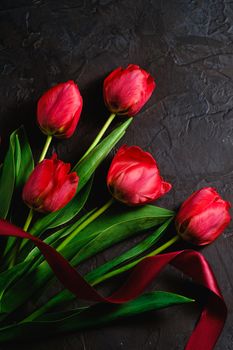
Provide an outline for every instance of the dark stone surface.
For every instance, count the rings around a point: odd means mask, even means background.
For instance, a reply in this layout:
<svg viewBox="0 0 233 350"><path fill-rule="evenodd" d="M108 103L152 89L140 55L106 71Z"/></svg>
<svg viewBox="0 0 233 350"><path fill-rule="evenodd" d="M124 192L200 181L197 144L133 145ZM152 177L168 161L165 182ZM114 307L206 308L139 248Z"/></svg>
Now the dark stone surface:
<svg viewBox="0 0 233 350"><path fill-rule="evenodd" d="M226 0L93 0L50 0L0 0L0 129L2 151L6 149L8 133L22 123L26 125L36 156L41 148L44 138L36 126L35 117L36 101L43 91L55 83L72 79L78 83L84 98L84 109L81 121L73 138L64 142L56 142L55 146L60 157L68 161L77 159L87 147L106 118L108 113L102 102L102 81L110 71L120 65L135 63L145 68L155 77L158 88L142 112L135 119L122 143L136 144L151 152L157 159L163 176L173 184L173 190L156 204L174 209L195 190L204 186L215 186L227 201L233 198L233 2ZM118 350L123 349L164 349L175 350L182 349L196 322L201 308L193 305L176 307L146 315L98 329L47 340L42 340L33 345L23 345L22 348L35 350L54 349ZM223 333L216 347L217 350L233 350L233 271L233 245L232 226L214 244L204 249L203 253L211 264L221 287L228 306L229 316ZM153 286L157 288L195 294L195 287L174 270L168 268ZM113 255L115 249L101 254L87 264L95 266ZM98 173L99 183L105 196L106 192L104 183L108 160ZM125 248L125 243L117 247L118 252ZM99 202L103 201L103 194L99 191L100 196ZM19 343L11 348L20 348ZM11 349L7 346L0 349Z"/></svg>

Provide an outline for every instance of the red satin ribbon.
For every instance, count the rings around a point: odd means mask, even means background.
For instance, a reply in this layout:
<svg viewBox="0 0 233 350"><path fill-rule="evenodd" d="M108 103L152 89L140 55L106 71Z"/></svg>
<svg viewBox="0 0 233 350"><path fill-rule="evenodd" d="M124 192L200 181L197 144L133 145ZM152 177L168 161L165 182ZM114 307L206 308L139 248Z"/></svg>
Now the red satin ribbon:
<svg viewBox="0 0 233 350"><path fill-rule="evenodd" d="M184 250L146 258L139 263L134 269L125 283L115 292L111 296L106 298L102 296L92 287L83 278L56 250L39 239L25 232L19 228L5 221L0 219L0 236L12 236L30 240L38 247L57 277L66 288L77 296L77 298L92 301L119 304L132 300L142 293L145 289L164 267L169 263L190 277L197 283L202 285L210 291L209 296L200 318L185 348L187 350L209 350L213 349L224 325L227 313L227 309L216 280L209 264L201 254L192 250Z"/></svg>

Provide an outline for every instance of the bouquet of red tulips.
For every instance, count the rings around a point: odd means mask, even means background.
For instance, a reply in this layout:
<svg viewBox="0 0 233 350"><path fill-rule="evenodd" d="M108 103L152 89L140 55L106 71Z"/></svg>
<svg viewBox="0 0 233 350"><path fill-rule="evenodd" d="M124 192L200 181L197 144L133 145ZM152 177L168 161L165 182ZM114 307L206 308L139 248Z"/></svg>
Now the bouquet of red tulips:
<svg viewBox="0 0 233 350"><path fill-rule="evenodd" d="M104 80L103 93L105 104L111 114L91 145L82 157L73 167L59 159L57 153L47 158L47 153L53 137L68 138L72 136L80 118L83 102L77 85L72 81L56 85L43 94L37 104L37 120L40 128L47 138L40 157L35 166L30 146L23 126L11 134L8 151L0 170L0 225L1 247L0 296L0 342L18 339L28 339L81 329L106 323L116 319L193 300L177 294L158 291L142 294L145 288L167 263L171 263L210 290L213 303L220 305L224 311L225 305L211 271L201 254L190 250L157 255L181 238L197 245L209 244L219 236L230 222L229 205L213 188L203 188L193 193L182 205L177 215L172 211L149 204L169 192L172 186L162 178L156 162L152 155L137 146L123 146L117 152L106 175L106 181L109 192L109 201L101 207L87 211L85 207L91 191L93 175L96 169L123 136L135 116L149 99L156 85L152 77L144 69L132 64L125 69L117 68ZM143 238L138 243L114 258L90 271L83 278L76 269L80 263L115 244L144 232ZM127 282L109 297L103 297L93 287L112 277L130 270L135 266ZM38 302L39 296L43 294L54 277L58 278L64 287L60 292ZM215 336L204 349L211 349L224 323L225 314L219 316L218 333L216 320ZM67 310L66 305L76 298L88 301L87 305ZM177 233L167 241L165 237L166 230L174 220ZM111 123L119 114L119 124L106 133ZM187 349L198 349L197 344L192 337ZM210 317L206 311L206 329ZM161 237L165 243L160 244Z"/></svg>

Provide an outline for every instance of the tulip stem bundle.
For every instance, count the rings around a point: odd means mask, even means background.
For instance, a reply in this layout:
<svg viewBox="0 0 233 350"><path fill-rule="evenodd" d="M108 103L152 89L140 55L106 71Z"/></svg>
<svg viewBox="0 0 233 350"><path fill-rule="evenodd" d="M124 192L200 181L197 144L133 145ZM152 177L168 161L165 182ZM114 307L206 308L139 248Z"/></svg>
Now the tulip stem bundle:
<svg viewBox="0 0 233 350"><path fill-rule="evenodd" d="M113 112L109 117L100 131L96 137L91 145L82 157L77 164L78 164L92 151L102 138L105 133L116 116L115 112L114 114Z"/></svg>

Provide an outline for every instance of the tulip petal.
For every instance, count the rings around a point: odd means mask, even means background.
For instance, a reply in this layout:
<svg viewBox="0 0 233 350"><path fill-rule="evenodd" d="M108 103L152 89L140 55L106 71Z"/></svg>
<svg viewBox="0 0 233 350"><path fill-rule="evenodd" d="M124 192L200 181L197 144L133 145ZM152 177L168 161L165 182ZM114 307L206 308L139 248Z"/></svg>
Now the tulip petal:
<svg viewBox="0 0 233 350"><path fill-rule="evenodd" d="M51 179L51 175L53 172L53 161L47 159L37 165L27 181L24 187L22 195L24 201L31 207L37 208L41 206L41 202L50 190L52 186Z"/></svg>
<svg viewBox="0 0 233 350"><path fill-rule="evenodd" d="M230 204L222 199L215 189L207 187L193 193L182 205L176 217L176 226L178 232L183 239L197 245L205 245L210 243L218 237L228 225L231 219L229 212Z"/></svg>
<svg viewBox="0 0 233 350"><path fill-rule="evenodd" d="M129 205L140 205L151 202L167 192L171 189L171 184L164 182L160 176L156 162L149 152L145 152L136 146L126 147L128 146L122 146L117 153L112 162L107 177L107 184L110 191L116 199Z"/></svg>
<svg viewBox="0 0 233 350"><path fill-rule="evenodd" d="M42 130L45 134L53 135L59 137L70 137L73 133L76 127L79 120L82 108L83 102L78 88L76 84L72 81L67 81L69 82L59 84L50 89L39 99L37 109L37 119L40 126Z"/></svg>
<svg viewBox="0 0 233 350"><path fill-rule="evenodd" d="M209 244L217 238L229 224L230 220L230 215L228 211L220 205L221 206L212 207L205 211L193 217L190 221L186 230L185 235L189 235L190 241L195 244L200 245L204 245Z"/></svg>
<svg viewBox="0 0 233 350"><path fill-rule="evenodd" d="M105 103L106 105L112 113L123 114L133 116L138 113L145 103L147 102L154 90L156 85L152 77L147 72L136 65L131 64L125 69L119 67L116 69L105 79L103 89Z"/></svg>
<svg viewBox="0 0 233 350"><path fill-rule="evenodd" d="M177 220L180 224L181 223L187 220L193 216L199 214L201 210L202 211L208 208L218 197L219 196L215 189L210 187L206 187L195 192L183 203L177 216Z"/></svg>
<svg viewBox="0 0 233 350"><path fill-rule="evenodd" d="M73 197L75 195L78 184L79 179L76 173L71 173L60 187L55 188L45 200L44 202L44 206L48 212L53 212L58 210L64 207Z"/></svg>
<svg viewBox="0 0 233 350"><path fill-rule="evenodd" d="M23 191L23 199L28 206L40 212L51 212L59 210L63 207L72 199L76 192L79 178L75 172L69 174L71 164L65 163L58 159L56 154L53 154L52 159L46 159L37 165L25 185Z"/></svg>

